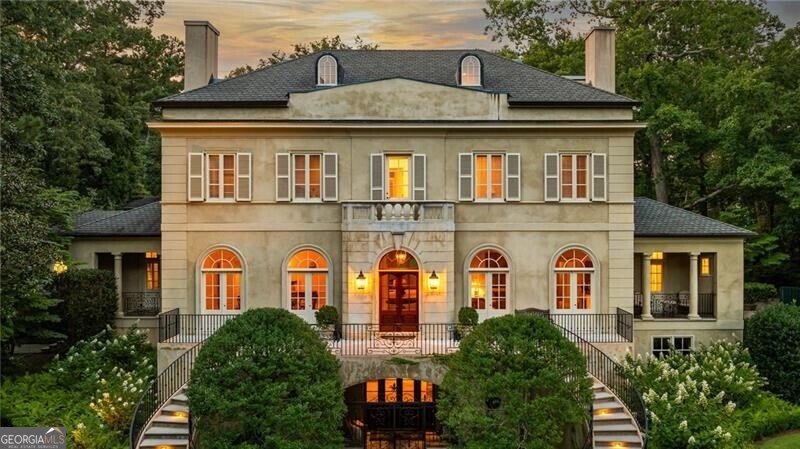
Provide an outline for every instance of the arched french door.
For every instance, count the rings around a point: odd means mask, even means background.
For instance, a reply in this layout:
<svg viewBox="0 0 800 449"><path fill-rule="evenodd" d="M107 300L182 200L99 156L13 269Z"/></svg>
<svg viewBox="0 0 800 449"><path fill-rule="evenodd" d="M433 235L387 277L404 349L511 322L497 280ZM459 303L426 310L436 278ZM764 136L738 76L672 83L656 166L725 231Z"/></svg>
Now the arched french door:
<svg viewBox="0 0 800 449"><path fill-rule="evenodd" d="M398 250L390 252L383 256L379 263L379 288L378 309L379 327L381 331L391 331L414 332L418 330L419 318L419 265L416 259L406 251Z"/></svg>
<svg viewBox="0 0 800 449"><path fill-rule="evenodd" d="M594 263L590 255L584 250L575 248L564 251L556 258L554 269L555 279L554 302L554 312L571 314L590 313L594 312L593 283L595 268Z"/></svg>
<svg viewBox="0 0 800 449"><path fill-rule="evenodd" d="M205 314L237 314L242 312L242 294L243 264L239 256L228 248L218 248L209 252L203 260L201 267L201 312Z"/></svg>

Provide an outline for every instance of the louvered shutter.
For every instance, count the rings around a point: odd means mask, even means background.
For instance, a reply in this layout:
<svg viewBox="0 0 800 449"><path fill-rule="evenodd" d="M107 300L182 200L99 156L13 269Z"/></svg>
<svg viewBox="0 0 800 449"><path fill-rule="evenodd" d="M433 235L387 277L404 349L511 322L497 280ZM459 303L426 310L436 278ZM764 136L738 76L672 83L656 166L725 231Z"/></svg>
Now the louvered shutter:
<svg viewBox="0 0 800 449"><path fill-rule="evenodd" d="M472 201L473 197L473 157L472 153L459 153L459 200L464 201Z"/></svg>
<svg viewBox="0 0 800 449"><path fill-rule="evenodd" d="M427 174L426 159L426 155L422 154L413 154L413 201L424 201L426 198L426 178Z"/></svg>
<svg viewBox="0 0 800 449"><path fill-rule="evenodd" d="M506 156L506 201L521 201L521 180L520 171L521 157L519 153L508 153Z"/></svg>
<svg viewBox="0 0 800 449"><path fill-rule="evenodd" d="M187 187L188 199L190 201L204 201L204 153L188 153L188 166L187 170L188 174L188 183Z"/></svg>
<svg viewBox="0 0 800 449"><path fill-rule="evenodd" d="M606 164L606 154L602 153L592 153L592 201L607 201L607 187Z"/></svg>
<svg viewBox="0 0 800 449"><path fill-rule="evenodd" d="M545 201L559 201L559 155L556 153L546 153L544 161L544 197Z"/></svg>
<svg viewBox="0 0 800 449"><path fill-rule="evenodd" d="M338 197L338 153L323 153L323 201L337 201Z"/></svg>
<svg viewBox="0 0 800 449"><path fill-rule="evenodd" d="M374 201L381 201L385 200L384 193L384 155L380 153L375 154L371 154L370 161L370 198Z"/></svg>
<svg viewBox="0 0 800 449"><path fill-rule="evenodd" d="M237 176L236 197L237 201L250 201L252 196L252 172L251 153L237 153L237 160L236 164Z"/></svg>
<svg viewBox="0 0 800 449"><path fill-rule="evenodd" d="M276 201L291 201L290 186L290 153L276 153Z"/></svg>

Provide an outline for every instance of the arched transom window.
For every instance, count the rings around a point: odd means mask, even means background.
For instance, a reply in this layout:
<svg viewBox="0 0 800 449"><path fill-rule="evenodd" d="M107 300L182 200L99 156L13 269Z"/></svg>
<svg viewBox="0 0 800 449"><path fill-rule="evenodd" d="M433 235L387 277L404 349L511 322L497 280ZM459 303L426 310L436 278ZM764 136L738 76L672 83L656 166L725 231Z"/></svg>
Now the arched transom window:
<svg viewBox="0 0 800 449"><path fill-rule="evenodd" d="M294 253L289 260L287 267L289 283L289 307L292 312L300 316L310 323L315 323L315 311L328 304L329 292L329 263L323 255L314 249L303 249Z"/></svg>
<svg viewBox="0 0 800 449"><path fill-rule="evenodd" d="M475 55L468 55L461 60L461 86L478 86L482 85L481 74L481 62Z"/></svg>
<svg viewBox="0 0 800 449"><path fill-rule="evenodd" d="M560 254L556 260L554 269L555 273L555 311L563 313L582 313L591 312L593 308L592 285L595 268L592 258L586 251L579 249L568 249Z"/></svg>
<svg viewBox="0 0 800 449"><path fill-rule="evenodd" d="M325 55L320 57L317 63L317 84L321 86L329 86L338 84L337 61L332 55Z"/></svg>
<svg viewBox="0 0 800 449"><path fill-rule="evenodd" d="M239 256L229 249L221 248L210 251L204 260L201 267L202 283L202 289L201 308L204 313L237 313L241 312L242 294L242 285L243 265Z"/></svg>
<svg viewBox="0 0 800 449"><path fill-rule="evenodd" d="M508 299L509 265L506 257L499 251L495 249L483 249L476 252L469 264L469 274L470 286L469 291L471 307L477 310L481 320L506 313L508 308Z"/></svg>

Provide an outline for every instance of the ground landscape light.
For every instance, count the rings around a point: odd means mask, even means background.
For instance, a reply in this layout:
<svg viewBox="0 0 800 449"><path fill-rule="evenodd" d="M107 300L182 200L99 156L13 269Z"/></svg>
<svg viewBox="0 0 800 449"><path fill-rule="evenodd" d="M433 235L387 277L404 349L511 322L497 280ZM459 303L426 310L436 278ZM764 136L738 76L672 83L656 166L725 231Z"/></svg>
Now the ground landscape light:
<svg viewBox="0 0 800 449"><path fill-rule="evenodd" d="M68 266L62 261L57 261L53 264L52 269L56 274L61 274L65 273L68 269Z"/></svg>

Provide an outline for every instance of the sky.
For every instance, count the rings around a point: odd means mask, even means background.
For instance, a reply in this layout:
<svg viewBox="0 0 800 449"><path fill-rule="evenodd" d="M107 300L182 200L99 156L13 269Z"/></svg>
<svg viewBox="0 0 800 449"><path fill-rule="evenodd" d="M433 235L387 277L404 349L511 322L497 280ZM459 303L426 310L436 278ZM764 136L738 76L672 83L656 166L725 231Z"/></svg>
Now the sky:
<svg viewBox="0 0 800 449"><path fill-rule="evenodd" d="M219 50L219 75L223 76L236 67L246 64L255 65L276 50L289 51L293 43L301 43L339 34L344 41L351 43L356 34L368 42L378 43L382 49L415 48L422 49L469 48L496 49L501 45L483 33L488 22L481 9L485 4L484 0L265 0L165 0L165 15L153 26L156 34L167 34L183 39L183 20L208 20L220 31ZM766 6L788 24L800 22L800 0L775 1L769 0ZM587 25L578 24L576 32L584 32Z"/></svg>

